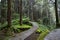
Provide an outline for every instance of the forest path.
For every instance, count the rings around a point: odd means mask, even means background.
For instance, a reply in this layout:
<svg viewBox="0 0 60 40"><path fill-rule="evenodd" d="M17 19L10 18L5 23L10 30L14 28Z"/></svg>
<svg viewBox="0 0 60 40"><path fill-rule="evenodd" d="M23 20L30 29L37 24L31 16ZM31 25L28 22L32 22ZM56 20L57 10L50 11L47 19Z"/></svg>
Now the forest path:
<svg viewBox="0 0 60 40"><path fill-rule="evenodd" d="M38 38L40 34L36 33L31 34L29 37L28 37L24 40L37 40L37 38Z"/></svg>
<svg viewBox="0 0 60 40"><path fill-rule="evenodd" d="M60 27L59 29L55 29L50 32L44 39L45 40L60 40Z"/></svg>
<svg viewBox="0 0 60 40"><path fill-rule="evenodd" d="M37 39L39 35L38 34L35 34L36 30L39 28L38 23L35 22L29 22L32 23L33 27L26 31L23 32L15 35L17 35L9 40L34 40L36 38ZM37 37L37 38L36 38ZM32 38L32 39L31 39Z"/></svg>

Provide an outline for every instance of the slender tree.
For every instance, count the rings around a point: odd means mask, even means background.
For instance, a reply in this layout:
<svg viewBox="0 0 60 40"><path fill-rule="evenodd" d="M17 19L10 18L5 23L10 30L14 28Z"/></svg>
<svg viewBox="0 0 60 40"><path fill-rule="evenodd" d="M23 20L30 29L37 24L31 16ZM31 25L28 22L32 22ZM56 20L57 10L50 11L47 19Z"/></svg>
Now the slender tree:
<svg viewBox="0 0 60 40"><path fill-rule="evenodd" d="M55 9L56 21L56 27L58 28L59 21L58 16L57 4L57 0L55 0Z"/></svg>
<svg viewBox="0 0 60 40"><path fill-rule="evenodd" d="M7 0L8 7L7 11L7 15L8 27L11 27L11 0Z"/></svg>
<svg viewBox="0 0 60 40"><path fill-rule="evenodd" d="M20 25L22 25L22 0L19 0L19 7L20 19Z"/></svg>

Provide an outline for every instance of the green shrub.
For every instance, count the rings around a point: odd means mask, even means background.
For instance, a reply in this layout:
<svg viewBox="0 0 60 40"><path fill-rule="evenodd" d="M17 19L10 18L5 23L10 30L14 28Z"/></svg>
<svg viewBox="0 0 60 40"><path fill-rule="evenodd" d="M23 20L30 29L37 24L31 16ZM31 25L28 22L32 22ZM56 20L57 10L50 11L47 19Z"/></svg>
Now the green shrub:
<svg viewBox="0 0 60 40"><path fill-rule="evenodd" d="M16 33L20 33L22 31L19 29L14 29L15 34Z"/></svg>
<svg viewBox="0 0 60 40"><path fill-rule="evenodd" d="M40 24L39 23L39 27L37 31L38 33L48 30L48 27L44 25Z"/></svg>
<svg viewBox="0 0 60 40"><path fill-rule="evenodd" d="M42 20L40 19L39 18L37 22L40 24L42 24Z"/></svg>
<svg viewBox="0 0 60 40"><path fill-rule="evenodd" d="M56 28L56 26L54 25L50 25L48 26L47 26L49 30L52 30Z"/></svg>
<svg viewBox="0 0 60 40"><path fill-rule="evenodd" d="M49 32L49 30L47 26L40 24L39 23L39 27L37 31L38 33L39 31L40 35L37 40L44 40L44 38Z"/></svg>
<svg viewBox="0 0 60 40"><path fill-rule="evenodd" d="M7 22L3 23L5 24L0 25L0 30L1 30L7 27Z"/></svg>
<svg viewBox="0 0 60 40"><path fill-rule="evenodd" d="M24 24L28 24L29 20L29 18L23 18L23 22Z"/></svg>
<svg viewBox="0 0 60 40"><path fill-rule="evenodd" d="M23 23L24 24L31 25L33 24L29 23L29 18L24 18L22 19ZM19 23L19 19L16 19L12 21L12 25L18 25Z"/></svg>

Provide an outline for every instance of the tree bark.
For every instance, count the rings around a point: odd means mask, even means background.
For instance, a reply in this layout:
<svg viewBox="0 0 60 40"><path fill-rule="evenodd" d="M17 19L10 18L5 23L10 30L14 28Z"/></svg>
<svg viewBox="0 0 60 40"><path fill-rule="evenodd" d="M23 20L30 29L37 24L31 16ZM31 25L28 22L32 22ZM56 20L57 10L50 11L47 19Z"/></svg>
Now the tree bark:
<svg viewBox="0 0 60 40"><path fill-rule="evenodd" d="M8 7L7 14L7 15L8 27L11 27L11 0L7 0Z"/></svg>
<svg viewBox="0 0 60 40"><path fill-rule="evenodd" d="M20 25L22 25L22 0L20 0L19 3L19 7L20 19Z"/></svg>
<svg viewBox="0 0 60 40"><path fill-rule="evenodd" d="M59 21L58 16L57 4L57 0L55 0L55 9L56 21L56 27L58 28Z"/></svg>

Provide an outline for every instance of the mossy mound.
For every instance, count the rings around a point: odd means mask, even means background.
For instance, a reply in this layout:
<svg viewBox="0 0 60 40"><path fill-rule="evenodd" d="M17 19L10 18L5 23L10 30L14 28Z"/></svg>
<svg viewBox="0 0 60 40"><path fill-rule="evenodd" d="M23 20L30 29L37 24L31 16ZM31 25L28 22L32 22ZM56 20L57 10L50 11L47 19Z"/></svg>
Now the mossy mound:
<svg viewBox="0 0 60 40"><path fill-rule="evenodd" d="M13 31L18 33L19 32L24 31L31 28L32 26L24 24L20 25L19 24L17 25L12 25Z"/></svg>
<svg viewBox="0 0 60 40"><path fill-rule="evenodd" d="M22 25L13 25L12 27L16 28L14 29L21 28L31 28L31 26L24 24Z"/></svg>
<svg viewBox="0 0 60 40"><path fill-rule="evenodd" d="M37 40L44 40L44 38L49 32L49 30L45 30L47 31L42 32Z"/></svg>

